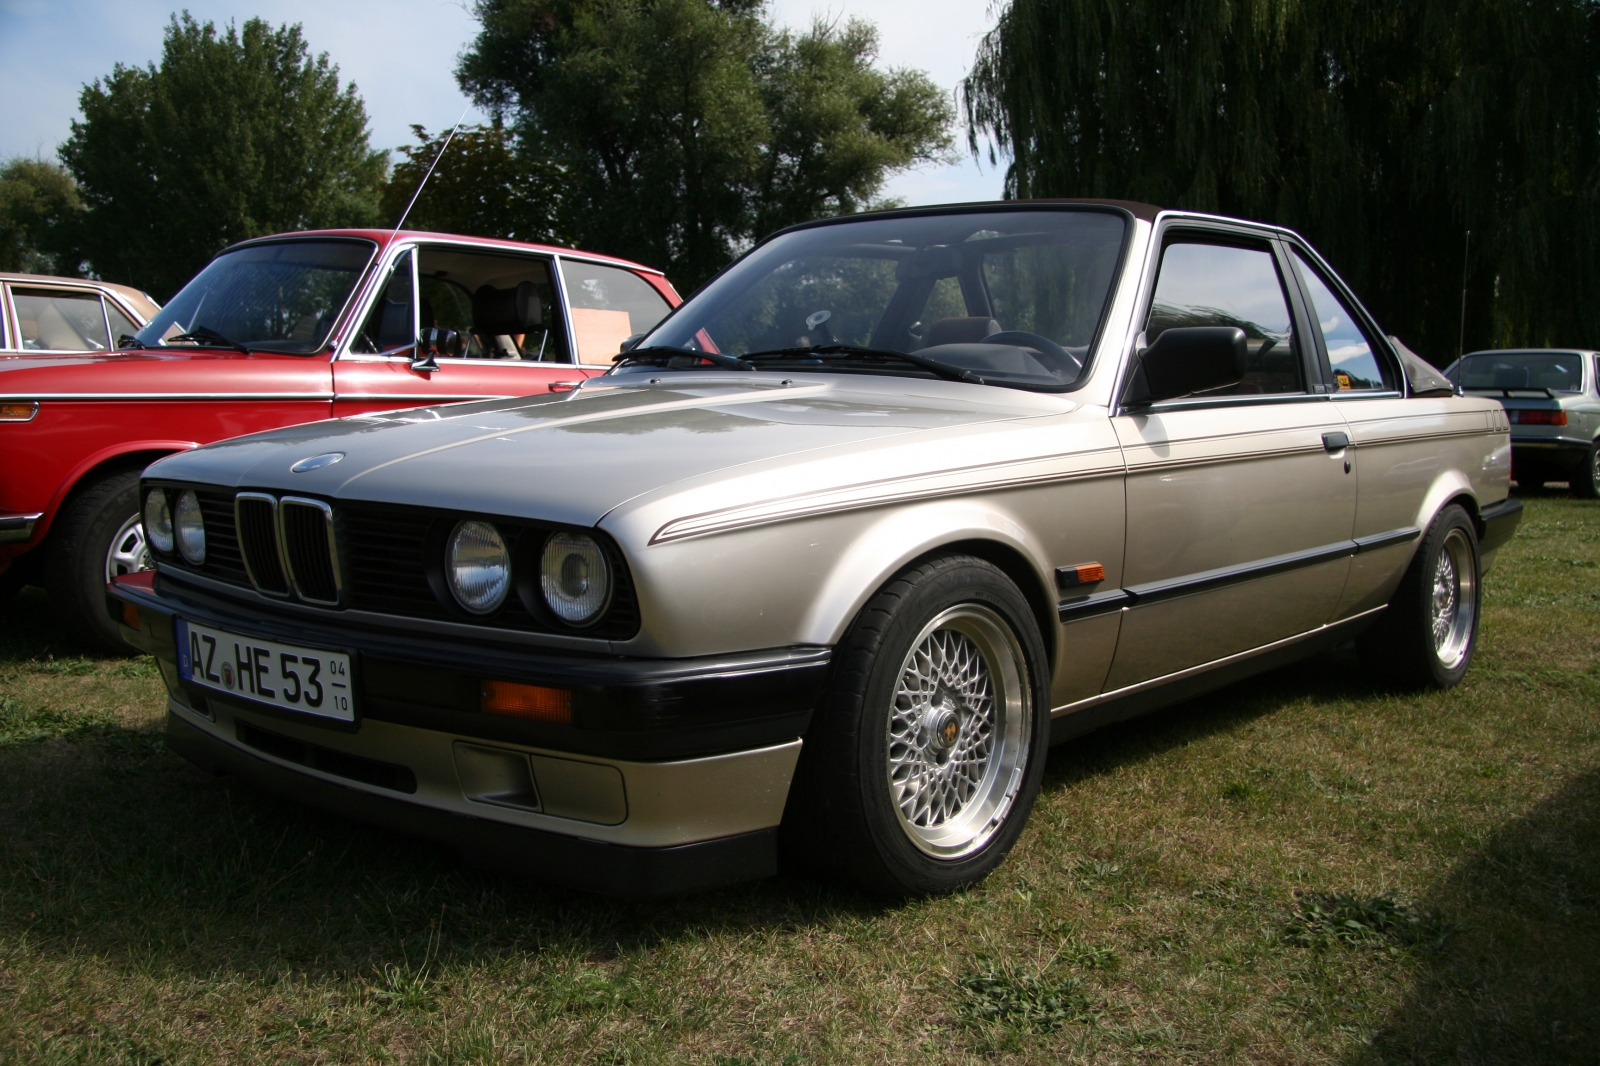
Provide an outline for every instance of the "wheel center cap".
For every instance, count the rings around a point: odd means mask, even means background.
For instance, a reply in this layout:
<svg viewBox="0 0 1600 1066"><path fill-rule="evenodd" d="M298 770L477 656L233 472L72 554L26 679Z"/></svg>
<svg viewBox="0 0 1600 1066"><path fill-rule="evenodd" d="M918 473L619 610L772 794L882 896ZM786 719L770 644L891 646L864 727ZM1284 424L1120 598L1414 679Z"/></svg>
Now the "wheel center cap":
<svg viewBox="0 0 1600 1066"><path fill-rule="evenodd" d="M941 753L947 752L954 747L960 735L961 721L959 715L947 705L932 710L927 719L927 732L930 747L935 751Z"/></svg>

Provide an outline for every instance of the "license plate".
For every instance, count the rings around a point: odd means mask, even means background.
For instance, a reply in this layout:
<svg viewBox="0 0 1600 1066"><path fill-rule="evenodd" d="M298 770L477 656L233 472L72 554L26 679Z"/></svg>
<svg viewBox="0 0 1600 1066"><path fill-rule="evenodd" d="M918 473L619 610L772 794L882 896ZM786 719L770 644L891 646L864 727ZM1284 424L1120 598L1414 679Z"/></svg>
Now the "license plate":
<svg viewBox="0 0 1600 1066"><path fill-rule="evenodd" d="M179 671L183 679L227 694L284 709L352 722L356 712L349 657L346 653L295 646L225 632L178 619L176 625Z"/></svg>

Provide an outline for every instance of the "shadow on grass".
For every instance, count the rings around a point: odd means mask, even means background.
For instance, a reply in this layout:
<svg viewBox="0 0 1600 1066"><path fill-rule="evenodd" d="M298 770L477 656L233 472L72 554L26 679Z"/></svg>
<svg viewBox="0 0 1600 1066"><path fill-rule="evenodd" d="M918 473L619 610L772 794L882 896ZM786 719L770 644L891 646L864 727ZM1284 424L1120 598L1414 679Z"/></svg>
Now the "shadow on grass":
<svg viewBox="0 0 1600 1066"><path fill-rule="evenodd" d="M42 588L28 587L20 591L10 601L0 605L0 666L20 664L32 660L85 656L85 646L58 622L50 609L47 595Z"/></svg>
<svg viewBox="0 0 1600 1066"><path fill-rule="evenodd" d="M1304 700L1335 701L1370 699L1387 693L1369 678L1353 650L1338 650L1256 676L1158 711L1108 726L1052 748L1042 787L1048 791L1107 774L1216 734L1229 731L1280 710L1286 705Z"/></svg>
<svg viewBox="0 0 1600 1066"><path fill-rule="evenodd" d="M1455 928L1443 951L1425 959L1417 983L1367 1047L1347 1058L1348 1066L1379 1066L1402 1063L1595 1063L1600 1044L1600 770L1576 776L1527 814L1500 827L1480 851L1459 864L1422 905L1439 911Z"/></svg>

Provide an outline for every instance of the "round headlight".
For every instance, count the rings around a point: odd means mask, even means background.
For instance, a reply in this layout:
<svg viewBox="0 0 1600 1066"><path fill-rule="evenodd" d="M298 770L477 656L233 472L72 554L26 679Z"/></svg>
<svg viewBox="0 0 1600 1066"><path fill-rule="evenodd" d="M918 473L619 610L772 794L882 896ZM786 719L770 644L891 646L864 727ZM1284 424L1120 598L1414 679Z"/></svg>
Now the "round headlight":
<svg viewBox="0 0 1600 1066"><path fill-rule="evenodd" d="M611 590L611 579L608 562L598 543L587 535L558 531L547 539L541 558L541 588L546 603L559 618L571 625L582 626L596 621L607 606Z"/></svg>
<svg viewBox="0 0 1600 1066"><path fill-rule="evenodd" d="M493 525L480 521L464 521L457 524L449 538L446 555L446 573L451 592L462 607L473 614L488 614L501 607L511 587L511 561L505 541Z"/></svg>
<svg viewBox="0 0 1600 1066"><path fill-rule="evenodd" d="M159 552L168 553L173 551L175 545L173 523L165 491L153 488L147 495L143 513L144 528L149 541Z"/></svg>
<svg viewBox="0 0 1600 1066"><path fill-rule="evenodd" d="M191 490L185 490L179 496L173 517L177 546L184 559L193 565L199 566L204 563L206 554L205 532L203 518L196 494Z"/></svg>

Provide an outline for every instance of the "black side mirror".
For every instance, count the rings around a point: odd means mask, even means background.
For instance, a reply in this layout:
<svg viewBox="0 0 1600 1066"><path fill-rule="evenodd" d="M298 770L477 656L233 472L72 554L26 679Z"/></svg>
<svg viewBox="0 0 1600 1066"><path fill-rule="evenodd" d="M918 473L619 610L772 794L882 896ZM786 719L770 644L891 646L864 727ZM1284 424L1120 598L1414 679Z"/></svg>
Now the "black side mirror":
<svg viewBox="0 0 1600 1066"><path fill-rule="evenodd" d="M644 337L646 333L637 333L629 336L622 341L619 348L618 358L635 348Z"/></svg>
<svg viewBox="0 0 1600 1066"><path fill-rule="evenodd" d="M435 327L431 327L422 330L418 338L410 369L421 372L433 372L441 369L436 360L438 356L459 357L466 347L466 338L458 331Z"/></svg>
<svg viewBox="0 0 1600 1066"><path fill-rule="evenodd" d="M1138 406L1227 387L1241 382L1246 368L1247 351L1245 331L1237 327L1171 327L1160 334L1155 343L1140 353L1123 395L1123 403L1128 406Z"/></svg>

